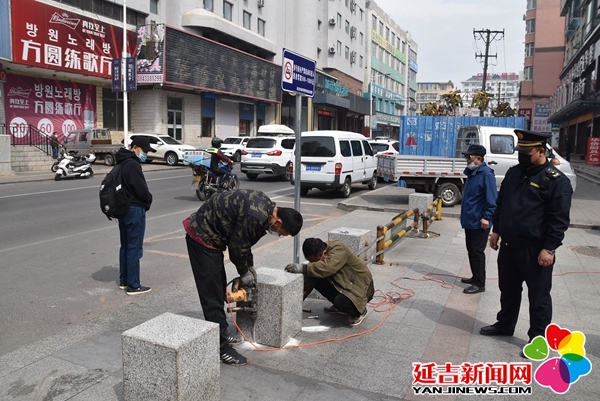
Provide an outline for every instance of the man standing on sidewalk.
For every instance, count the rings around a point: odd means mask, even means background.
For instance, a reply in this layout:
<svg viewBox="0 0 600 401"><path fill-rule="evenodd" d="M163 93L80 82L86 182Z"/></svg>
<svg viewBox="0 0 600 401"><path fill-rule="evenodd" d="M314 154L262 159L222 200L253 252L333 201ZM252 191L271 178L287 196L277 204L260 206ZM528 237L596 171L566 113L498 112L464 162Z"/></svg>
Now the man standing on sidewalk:
<svg viewBox="0 0 600 401"><path fill-rule="evenodd" d="M467 294L473 294L485 291L486 271L486 263L485 250L490 230L492 217L495 211L497 194L494 172L486 164L483 159L486 153L485 146L474 144L462 153L468 163L464 173L467 177L463 192L461 211L461 224L465 232L465 240L472 274L471 278L461 279L461 282L472 285L462 291Z"/></svg>
<svg viewBox="0 0 600 401"><path fill-rule="evenodd" d="M498 275L501 307L495 324L480 328L480 334L490 336L512 336L517 323L524 281L528 286L530 325L528 332L530 342L535 336L544 335L546 327L552 322L552 301L550 293L552 284L552 274L556 250L562 243L565 232L569 226L569 213L571 204L572 190L569 179L546 159L545 152L546 141L551 134L516 129L518 140L516 149L519 153L519 164L509 169L502 183L497 200L497 206L492 220L493 226L490 242L491 249L498 250Z"/></svg>

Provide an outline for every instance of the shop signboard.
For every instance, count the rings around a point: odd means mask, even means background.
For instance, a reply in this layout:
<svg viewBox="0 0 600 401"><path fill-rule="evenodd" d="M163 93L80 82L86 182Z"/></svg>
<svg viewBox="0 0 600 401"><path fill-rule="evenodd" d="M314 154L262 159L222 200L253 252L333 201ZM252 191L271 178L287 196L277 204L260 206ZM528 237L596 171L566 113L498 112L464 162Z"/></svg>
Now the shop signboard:
<svg viewBox="0 0 600 401"><path fill-rule="evenodd" d="M164 61L164 44L165 24L152 24L150 25L142 25L137 27L137 82L140 84L146 84L163 83Z"/></svg>
<svg viewBox="0 0 600 401"><path fill-rule="evenodd" d="M587 145L586 160L586 164L595 165L600 165L600 137L589 137L588 140Z"/></svg>
<svg viewBox="0 0 600 401"><path fill-rule="evenodd" d="M546 117L539 117L535 116L532 120L531 129L533 131L550 133L552 129L552 125L548 122L548 118Z"/></svg>
<svg viewBox="0 0 600 401"><path fill-rule="evenodd" d="M85 128L94 128L96 121L96 87L93 85L7 74L7 81L4 86L4 99L6 118L11 134L17 137L21 137L27 134L27 125L31 125L47 135L57 132L61 141L63 137L73 130Z"/></svg>
<svg viewBox="0 0 600 401"><path fill-rule="evenodd" d="M532 117L532 109L530 108L519 108L517 113L519 117L525 117L526 119L526 121L530 122Z"/></svg>
<svg viewBox="0 0 600 401"><path fill-rule="evenodd" d="M113 58L118 58L122 55L123 32L122 28L44 3L33 0L19 0L19 7L12 7L12 34L13 62L30 66L85 75L107 78L111 78L111 63ZM127 31L128 41L128 54L135 54L136 40L136 32Z"/></svg>

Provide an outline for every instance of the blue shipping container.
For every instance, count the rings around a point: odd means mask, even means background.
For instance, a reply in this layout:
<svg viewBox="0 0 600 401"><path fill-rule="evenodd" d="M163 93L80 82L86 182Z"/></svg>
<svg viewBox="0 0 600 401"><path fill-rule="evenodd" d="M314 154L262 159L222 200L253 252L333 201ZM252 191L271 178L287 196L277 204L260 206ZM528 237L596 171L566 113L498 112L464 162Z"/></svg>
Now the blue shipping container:
<svg viewBox="0 0 600 401"><path fill-rule="evenodd" d="M433 156L454 157L457 138L460 127L477 125L484 126L493 126L515 128L525 128L525 117L482 117L460 116L400 116L400 133L399 137L400 147L400 154L405 155Z"/></svg>

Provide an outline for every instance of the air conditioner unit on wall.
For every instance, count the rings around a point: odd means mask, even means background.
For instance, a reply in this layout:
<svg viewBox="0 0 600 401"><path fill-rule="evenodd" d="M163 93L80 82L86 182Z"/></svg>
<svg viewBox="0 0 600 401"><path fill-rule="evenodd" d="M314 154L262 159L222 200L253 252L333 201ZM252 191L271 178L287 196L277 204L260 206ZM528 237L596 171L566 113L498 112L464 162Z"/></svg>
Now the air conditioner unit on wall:
<svg viewBox="0 0 600 401"><path fill-rule="evenodd" d="M336 18L334 17L335 18L330 18L329 20L329 24L331 25L335 25L336 23Z"/></svg>
<svg viewBox="0 0 600 401"><path fill-rule="evenodd" d="M353 11L355 10L356 6L356 2L355 0L351 0L350 5L350 10Z"/></svg>
<svg viewBox="0 0 600 401"><path fill-rule="evenodd" d="M353 26L350 31L350 34L351 38L355 38L356 36L357 28Z"/></svg>
<svg viewBox="0 0 600 401"><path fill-rule="evenodd" d="M258 5L259 9L260 7L264 7L264 0L258 0Z"/></svg>
<svg viewBox="0 0 600 401"><path fill-rule="evenodd" d="M350 61L351 63L355 63L356 61L356 51L352 51L350 55Z"/></svg>
<svg viewBox="0 0 600 401"><path fill-rule="evenodd" d="M336 48L333 46L329 48L329 53L332 54L336 53Z"/></svg>

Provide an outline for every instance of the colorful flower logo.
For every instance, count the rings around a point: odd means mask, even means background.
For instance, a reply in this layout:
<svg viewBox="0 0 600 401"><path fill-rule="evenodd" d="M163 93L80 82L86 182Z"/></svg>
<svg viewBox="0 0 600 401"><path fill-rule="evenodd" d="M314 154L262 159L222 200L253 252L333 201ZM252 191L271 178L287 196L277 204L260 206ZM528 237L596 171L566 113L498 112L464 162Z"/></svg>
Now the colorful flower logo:
<svg viewBox="0 0 600 401"><path fill-rule="evenodd" d="M558 352L560 356L551 358L542 363L536 370L534 374L535 381L540 385L546 387L550 387L556 394L565 394L569 389L571 384L575 383L580 377L587 375L591 372L592 368L591 362L585 355L585 335L578 331L572 332L555 324L551 324L546 328L545 337L537 336L528 344L523 348L523 352L526 357L535 361L543 361L548 358L550 349Z"/></svg>

